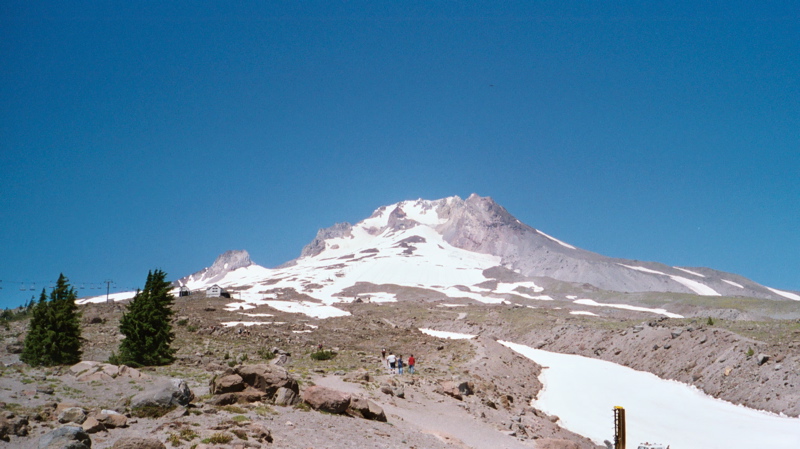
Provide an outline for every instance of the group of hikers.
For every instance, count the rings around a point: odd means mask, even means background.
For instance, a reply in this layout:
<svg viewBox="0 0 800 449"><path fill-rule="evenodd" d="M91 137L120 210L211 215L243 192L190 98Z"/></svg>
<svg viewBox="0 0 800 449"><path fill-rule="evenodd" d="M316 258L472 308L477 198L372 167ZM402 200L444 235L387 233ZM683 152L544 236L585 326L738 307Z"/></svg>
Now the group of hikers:
<svg viewBox="0 0 800 449"><path fill-rule="evenodd" d="M385 366L388 365L388 367L390 374L404 374L404 369L407 365L408 374L414 374L415 370L415 363L416 361L412 353L404 363L402 354L395 356L391 351L387 357L387 353L386 349L382 349L381 354L381 359Z"/></svg>

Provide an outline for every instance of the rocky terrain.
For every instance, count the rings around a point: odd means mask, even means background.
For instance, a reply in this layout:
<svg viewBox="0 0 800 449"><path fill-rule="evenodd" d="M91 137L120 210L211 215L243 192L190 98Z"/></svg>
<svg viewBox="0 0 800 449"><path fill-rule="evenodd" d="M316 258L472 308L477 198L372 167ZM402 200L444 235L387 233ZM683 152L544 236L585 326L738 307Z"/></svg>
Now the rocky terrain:
<svg viewBox="0 0 800 449"><path fill-rule="evenodd" d="M459 307L457 312L427 301L381 304L355 303L347 306L350 316L317 320L298 314L284 314L267 307L249 311L274 314L274 325L222 327L221 322L241 319L240 313L223 309L229 300L196 295L176 299L174 306L178 360L171 366L123 370L100 364L71 367L31 368L18 362L19 343L24 336L26 321L13 321L3 333L0 402L3 408L2 432L7 447L37 448L51 431L80 422L94 448L121 447L133 436L179 447L267 447L340 448L349 447L594 448L597 444L558 427L558 418L529 407L541 386L537 378L540 367L495 342L504 338L545 349L605 359L695 385L715 396L752 407L798 416L800 369L800 324L791 321L749 322L717 320L713 325L699 320L655 318L633 314L615 319L572 316L562 310L536 309L505 305ZM122 339L116 328L125 304L83 305L84 360L104 362ZM267 387L233 400L223 393L233 383L221 380L254 365L280 368L297 383L296 397L278 396ZM135 398L166 380L182 379L194 398L161 417L138 416L132 407ZM385 421L340 414L341 410L315 411L304 395L314 386L330 388L337 394L371 402L385 417ZM400 354L417 356L417 374L390 375L379 355L382 348ZM422 334L418 329L427 327L480 335L473 340L443 340ZM309 357L320 345L337 353L333 359L319 362ZM68 410L78 417L62 417Z"/></svg>
<svg viewBox="0 0 800 449"><path fill-rule="evenodd" d="M221 327L221 320L238 318L236 313L223 310L220 298L191 297L175 299L178 360L170 366L129 369L103 364L122 339L117 328L124 304L93 304L82 306L85 361L73 367L32 368L18 362L19 343L24 336L26 321L13 321L3 334L0 388L2 447L38 448L61 427L76 426L86 432L93 448L130 447L132 437L172 446L195 447L272 447L289 448L402 447L435 448L456 447L491 447L594 448L596 444L560 428L556 419L528 406L540 387L537 377L539 367L489 338L456 341L439 339L420 333L416 326L424 324L423 316L438 310L429 304L418 304L405 311L417 310L421 318L397 316L395 308L353 303L353 316L312 321L296 314L276 314L275 326ZM229 380L254 367L284 371L297 386L297 396L275 394L279 387L248 385L239 389ZM143 415L136 405L142 395L157 396L152 389L175 388L170 379L180 379L191 393L161 393L169 398L190 397L167 405L173 410L162 416ZM415 354L418 361L416 374L389 375L379 353L383 347L402 355ZM350 407L317 410L311 392L318 387L331 389L334 395L350 396ZM335 352L337 356L324 362L309 357L320 345ZM368 401L367 412L351 412L359 401ZM370 405L384 419L358 417L369 415Z"/></svg>

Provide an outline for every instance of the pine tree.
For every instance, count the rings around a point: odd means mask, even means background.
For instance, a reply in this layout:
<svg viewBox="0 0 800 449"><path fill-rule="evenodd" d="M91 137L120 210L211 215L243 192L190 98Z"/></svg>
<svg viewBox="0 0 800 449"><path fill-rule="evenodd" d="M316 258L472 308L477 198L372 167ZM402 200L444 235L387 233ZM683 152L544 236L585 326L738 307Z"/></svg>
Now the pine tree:
<svg viewBox="0 0 800 449"><path fill-rule="evenodd" d="M171 284L165 280L167 274L160 270L149 272L143 291L139 291L130 303L120 322L120 331L125 337L120 345L118 354L112 355L110 362L132 366L154 366L170 364L174 361L175 349L171 348L171 344L175 336L172 331L171 318L173 314L171 307L174 297L170 292Z"/></svg>
<svg viewBox="0 0 800 449"><path fill-rule="evenodd" d="M32 366L38 366L42 365L44 349L44 345L43 340L46 326L47 298L45 289L43 289L38 302L32 303L28 306L32 316L29 323L28 332L24 341L24 347L20 356L20 360Z"/></svg>
<svg viewBox="0 0 800 449"><path fill-rule="evenodd" d="M81 340L80 313L75 302L77 296L75 291L69 284L68 279L61 273L55 287L51 292L49 302L43 289L39 300L33 307L29 330L25 340L23 352L20 357L22 361L33 366L46 366L74 364L81 360Z"/></svg>

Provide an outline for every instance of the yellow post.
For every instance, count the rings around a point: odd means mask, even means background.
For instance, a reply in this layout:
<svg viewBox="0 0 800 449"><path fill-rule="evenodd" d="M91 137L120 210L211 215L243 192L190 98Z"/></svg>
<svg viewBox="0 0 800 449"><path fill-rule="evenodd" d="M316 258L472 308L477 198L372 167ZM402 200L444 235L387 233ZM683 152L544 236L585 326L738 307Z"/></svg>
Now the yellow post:
<svg viewBox="0 0 800 449"><path fill-rule="evenodd" d="M625 411L623 407L619 406L615 406L613 410L614 410L614 422L615 426L614 449L626 449L626 434Z"/></svg>

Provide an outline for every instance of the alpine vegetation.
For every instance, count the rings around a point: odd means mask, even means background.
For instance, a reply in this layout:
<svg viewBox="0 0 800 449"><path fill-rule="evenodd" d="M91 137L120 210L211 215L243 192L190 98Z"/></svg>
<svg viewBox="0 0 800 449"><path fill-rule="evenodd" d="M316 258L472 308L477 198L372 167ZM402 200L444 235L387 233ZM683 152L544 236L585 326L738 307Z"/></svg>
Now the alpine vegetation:
<svg viewBox="0 0 800 449"><path fill-rule="evenodd" d="M75 302L77 295L64 275L60 274L56 286L51 290L49 301L43 288L38 302L34 305L28 333L25 339L23 351L20 355L20 360L32 366L73 365L81 360L81 338L80 313Z"/></svg>
<svg viewBox="0 0 800 449"><path fill-rule="evenodd" d="M174 313L171 308L174 298L170 291L172 287L170 283L165 280L167 274L159 269L148 273L144 290L138 291L128 306L120 321L120 331L125 337L120 344L118 354L112 354L108 361L118 365L123 364L134 367L141 366L157 366L171 364L174 360L175 349L170 346L175 337L171 324L171 318Z"/></svg>

